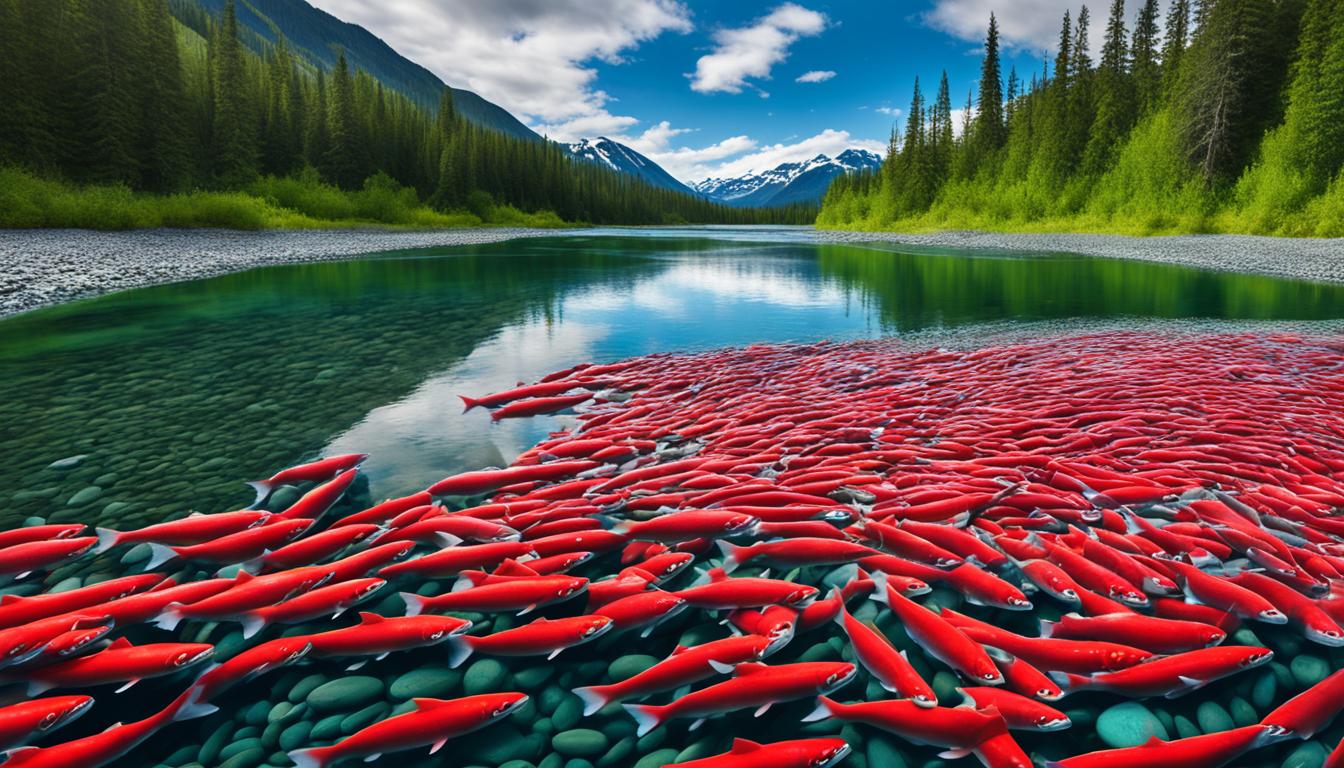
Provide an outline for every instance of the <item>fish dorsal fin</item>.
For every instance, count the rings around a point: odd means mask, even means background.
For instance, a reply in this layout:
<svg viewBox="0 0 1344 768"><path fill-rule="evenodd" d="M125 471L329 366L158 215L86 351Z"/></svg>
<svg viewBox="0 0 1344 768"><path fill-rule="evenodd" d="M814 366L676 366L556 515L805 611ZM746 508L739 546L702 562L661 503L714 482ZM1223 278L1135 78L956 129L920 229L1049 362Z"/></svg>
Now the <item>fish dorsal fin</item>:
<svg viewBox="0 0 1344 768"><path fill-rule="evenodd" d="M253 575L245 570L240 570L235 579L236 583L245 583L253 579Z"/></svg>
<svg viewBox="0 0 1344 768"><path fill-rule="evenodd" d="M760 749L762 745L760 743L744 738L734 738L730 752L732 754L741 754L755 751Z"/></svg>
<svg viewBox="0 0 1344 768"><path fill-rule="evenodd" d="M503 561L494 571L495 575L521 575L525 576L534 575L540 575L534 569L530 568L513 558L510 558Z"/></svg>
<svg viewBox="0 0 1344 768"><path fill-rule="evenodd" d="M645 569L635 566L631 566L621 571L620 576L625 578L636 577L651 582L656 580L656 576Z"/></svg>
<svg viewBox="0 0 1344 768"><path fill-rule="evenodd" d="M428 698L414 698L413 701L419 711L424 711L436 708L451 703L440 699Z"/></svg>
<svg viewBox="0 0 1344 768"><path fill-rule="evenodd" d="M707 574L711 583L715 583L723 581L729 578L729 577L725 570L721 568L715 568L710 570Z"/></svg>
<svg viewBox="0 0 1344 768"><path fill-rule="evenodd" d="M107 650L118 650L133 647L129 639L123 636L116 639L108 646Z"/></svg>
<svg viewBox="0 0 1344 768"><path fill-rule="evenodd" d="M1141 745L1144 748L1149 748L1162 746L1167 743L1155 736L1150 736L1148 740Z"/></svg>
<svg viewBox="0 0 1344 768"><path fill-rule="evenodd" d="M0 598L0 606L8 606L25 601L27 599L18 595L6 594Z"/></svg>
<svg viewBox="0 0 1344 768"><path fill-rule="evenodd" d="M686 652L688 649L688 647L683 645L678 644L674 649L671 654L671 656L676 656Z"/></svg>
<svg viewBox="0 0 1344 768"><path fill-rule="evenodd" d="M745 676L758 673L763 671L769 669L768 665L756 662L747 662L736 665L734 673L738 676Z"/></svg>
<svg viewBox="0 0 1344 768"><path fill-rule="evenodd" d="M381 615L369 612L359 612L360 624L365 625L382 623L385 619Z"/></svg>

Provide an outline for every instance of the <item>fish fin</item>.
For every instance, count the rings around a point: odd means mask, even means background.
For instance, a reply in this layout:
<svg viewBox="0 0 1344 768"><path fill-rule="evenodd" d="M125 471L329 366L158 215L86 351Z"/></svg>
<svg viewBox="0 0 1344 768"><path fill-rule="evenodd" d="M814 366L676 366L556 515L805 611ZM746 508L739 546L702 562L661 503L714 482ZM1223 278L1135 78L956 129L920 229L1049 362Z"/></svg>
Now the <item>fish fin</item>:
<svg viewBox="0 0 1344 768"><path fill-rule="evenodd" d="M716 544L722 553L722 569L725 574L730 574L740 566L742 561L740 551L744 548L723 540L716 540Z"/></svg>
<svg viewBox="0 0 1344 768"><path fill-rule="evenodd" d="M688 727L688 731L694 731L698 729L705 722L705 718L700 718L691 723L692 724Z"/></svg>
<svg viewBox="0 0 1344 768"><path fill-rule="evenodd" d="M199 700L202 693L200 688L193 687L185 694L182 703L174 713L172 718L174 722L184 721L208 716L218 711L218 706Z"/></svg>
<svg viewBox="0 0 1344 768"><path fill-rule="evenodd" d="M733 674L735 669L734 665L724 663L716 660L710 659L708 663L710 667L720 674Z"/></svg>
<svg viewBox="0 0 1344 768"><path fill-rule="evenodd" d="M450 668L457 668L471 655L472 647L467 637L449 637L446 642L448 650L448 663Z"/></svg>
<svg viewBox="0 0 1344 768"><path fill-rule="evenodd" d="M473 398L463 395L458 396L463 402L464 405L463 414L477 407L483 407L478 399Z"/></svg>
<svg viewBox="0 0 1344 768"><path fill-rule="evenodd" d="M661 724L664 708L656 705L630 704L623 704L624 709L630 714L637 724L637 735L642 737Z"/></svg>
<svg viewBox="0 0 1344 768"><path fill-rule="evenodd" d="M955 707L964 707L975 708L978 706L976 700L963 687L957 687L953 690L962 696L962 701Z"/></svg>
<svg viewBox="0 0 1344 768"><path fill-rule="evenodd" d="M685 685L676 689L673 694L672 700L677 700L682 698L689 694L691 690L691 685Z"/></svg>
<svg viewBox="0 0 1344 768"><path fill-rule="evenodd" d="M166 563L179 557L178 552L168 546L152 542L148 544L151 551L151 555L144 567L144 571L150 571Z"/></svg>
<svg viewBox="0 0 1344 768"><path fill-rule="evenodd" d="M758 718L765 714L772 706L773 702L769 702L764 704L755 711L753 716Z"/></svg>
<svg viewBox="0 0 1344 768"><path fill-rule="evenodd" d="M888 592L888 578L886 572L878 571L871 576L874 583L874 588L870 596L874 601L890 607L890 600Z"/></svg>
<svg viewBox="0 0 1344 768"><path fill-rule="evenodd" d="M445 532L436 532L433 537L443 548L449 548L457 546L463 542L461 538Z"/></svg>
<svg viewBox="0 0 1344 768"><path fill-rule="evenodd" d="M110 643L107 649L110 650L118 650L132 647L130 640L125 637L120 637Z"/></svg>
<svg viewBox="0 0 1344 768"><path fill-rule="evenodd" d="M359 611L360 624L365 625L377 624L386 621L384 617L376 613Z"/></svg>
<svg viewBox="0 0 1344 768"><path fill-rule="evenodd" d="M825 696L819 696L817 699L817 705L815 709L801 720L804 722L813 722L831 718L835 714L831 706L833 702Z"/></svg>
<svg viewBox="0 0 1344 768"><path fill-rule="evenodd" d="M1042 619L1039 623L1039 636L1043 638L1050 638L1058 622Z"/></svg>
<svg viewBox="0 0 1344 768"><path fill-rule="evenodd" d="M116 689L115 693L121 693L128 690L140 681L139 677L128 681L123 684L123 685Z"/></svg>
<svg viewBox="0 0 1344 768"><path fill-rule="evenodd" d="M604 692L605 686L576 687L572 691L583 703L584 707L583 712L584 716L590 716L598 711L608 703L608 698Z"/></svg>
<svg viewBox="0 0 1344 768"><path fill-rule="evenodd" d="M329 748L325 747L303 749L295 750L287 753L290 760L295 763L297 768L323 768L327 765L325 757Z"/></svg>
<svg viewBox="0 0 1344 768"><path fill-rule="evenodd" d="M374 657L375 661L381 661L387 658L390 654L390 652L384 652L379 654Z"/></svg>
<svg viewBox="0 0 1344 768"><path fill-rule="evenodd" d="M1197 690L1207 685L1209 681L1200 680L1182 675L1178 675L1178 679L1184 687L1182 688L1170 691L1163 696L1170 700L1179 698L1189 693Z"/></svg>
<svg viewBox="0 0 1344 768"><path fill-rule="evenodd" d="M739 737L734 739L730 751L731 754L741 754L758 750L762 748L762 744L751 740Z"/></svg>
<svg viewBox="0 0 1344 768"><path fill-rule="evenodd" d="M950 760L962 758L970 754L972 750L965 748L954 748L938 753L939 758Z"/></svg>
<svg viewBox="0 0 1344 768"><path fill-rule="evenodd" d="M431 747L429 751L430 755L436 754L446 743L448 739L444 738L435 742Z"/></svg>
<svg viewBox="0 0 1344 768"><path fill-rule="evenodd" d="M406 605L406 617L412 617L417 616L423 613L424 609L425 598L417 594L408 592L401 592L400 595Z"/></svg>
<svg viewBox="0 0 1344 768"><path fill-rule="evenodd" d="M272 490L272 484L267 481L261 480L245 482L247 485L253 488L256 493L256 497L250 508L256 508L263 503L270 494Z"/></svg>
<svg viewBox="0 0 1344 768"><path fill-rule="evenodd" d="M370 763L374 762L382 757L382 753L375 753L367 756L363 758L363 762Z"/></svg>
<svg viewBox="0 0 1344 768"><path fill-rule="evenodd" d="M0 607L9 606L27 601L29 599L18 595L6 594L0 597Z"/></svg>
<svg viewBox="0 0 1344 768"><path fill-rule="evenodd" d="M182 613L180 603L169 603L155 620L155 623L161 628L170 631L174 631L184 617Z"/></svg>
<svg viewBox="0 0 1344 768"><path fill-rule="evenodd" d="M678 644L674 649L669 656L669 658L678 655L687 651L688 647L684 645Z"/></svg>
<svg viewBox="0 0 1344 768"><path fill-rule="evenodd" d="M346 667L346 671L356 671L362 668L368 663L368 659L365 659L350 665Z"/></svg>
<svg viewBox="0 0 1344 768"><path fill-rule="evenodd" d="M116 545L120 536L119 532L108 528L96 527L95 529L98 540L98 545L93 549L94 554L106 551Z"/></svg>
<svg viewBox="0 0 1344 768"><path fill-rule="evenodd" d="M467 574L461 574L451 587L450 593L456 593L468 590L476 586L476 583Z"/></svg>
<svg viewBox="0 0 1344 768"><path fill-rule="evenodd" d="M723 581L729 578L728 573L722 568L714 568L706 572L710 583L715 583ZM766 578L764 575L762 578Z"/></svg>
<svg viewBox="0 0 1344 768"><path fill-rule="evenodd" d="M564 648L557 648L547 655L547 660L549 661L554 659L563 652Z"/></svg>
<svg viewBox="0 0 1344 768"><path fill-rule="evenodd" d="M30 697L39 695L56 687L54 684L44 681L36 680L29 680L27 688L27 692Z"/></svg>
<svg viewBox="0 0 1344 768"><path fill-rule="evenodd" d="M254 612L249 612L241 618L242 636L246 639L250 639L264 629L266 625L265 620Z"/></svg>
<svg viewBox="0 0 1344 768"><path fill-rule="evenodd" d="M522 616L532 612L537 609L538 605L534 603L530 604L517 613L517 616Z"/></svg>

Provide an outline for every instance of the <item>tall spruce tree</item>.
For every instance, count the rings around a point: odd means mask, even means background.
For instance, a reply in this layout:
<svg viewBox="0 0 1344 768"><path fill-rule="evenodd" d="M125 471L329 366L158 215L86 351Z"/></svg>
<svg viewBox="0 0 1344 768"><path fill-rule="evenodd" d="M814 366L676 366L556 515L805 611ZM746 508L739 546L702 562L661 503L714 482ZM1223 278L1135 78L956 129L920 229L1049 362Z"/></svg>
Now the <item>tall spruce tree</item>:
<svg viewBox="0 0 1344 768"><path fill-rule="evenodd" d="M982 64L975 118L971 140L978 161L987 159L1002 147L1006 138L1006 128L1003 109L1003 92L999 46L998 24L995 16L991 13L985 44L985 54Z"/></svg>
<svg viewBox="0 0 1344 768"><path fill-rule="evenodd" d="M1130 68L1136 104L1140 112L1146 112L1155 105L1160 94L1161 76L1158 54L1160 30L1158 24L1158 0L1145 0L1136 20L1131 47L1131 63Z"/></svg>
<svg viewBox="0 0 1344 768"><path fill-rule="evenodd" d="M191 185L190 139L181 116L186 108L186 96L178 50L175 26L166 0L144 0L145 20L142 44L144 61L143 76L139 77L144 89L144 99L139 116L143 183L147 189L164 192L181 190Z"/></svg>
<svg viewBox="0 0 1344 768"><path fill-rule="evenodd" d="M225 0L222 16L210 39L210 79L213 104L211 140L211 153L214 175L220 184L227 187L236 187L247 183L257 176L257 128L254 113L249 104L248 83L243 47L240 39L234 0Z"/></svg>
<svg viewBox="0 0 1344 768"><path fill-rule="evenodd" d="M1100 64L1095 74L1096 116L1090 128L1083 168L1085 173L1098 176L1109 167L1116 147L1132 126L1136 110L1133 85L1128 68L1127 33L1124 24L1124 0L1113 0L1109 16Z"/></svg>
<svg viewBox="0 0 1344 768"><path fill-rule="evenodd" d="M1167 16L1162 58L1163 82L1165 90L1169 93L1174 89L1180 72L1181 62L1189 40L1190 9L1189 0L1172 0Z"/></svg>

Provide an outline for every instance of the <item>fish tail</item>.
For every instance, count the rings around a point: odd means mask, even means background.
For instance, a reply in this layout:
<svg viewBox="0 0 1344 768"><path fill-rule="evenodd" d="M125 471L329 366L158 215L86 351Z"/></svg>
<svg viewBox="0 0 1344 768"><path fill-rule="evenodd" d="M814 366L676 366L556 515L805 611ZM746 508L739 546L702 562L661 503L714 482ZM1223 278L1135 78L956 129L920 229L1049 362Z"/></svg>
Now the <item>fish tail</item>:
<svg viewBox="0 0 1344 768"><path fill-rule="evenodd" d="M193 685L174 702L176 706L171 719L175 722L188 720L208 716L218 711L218 707L202 700L203 690L198 686Z"/></svg>
<svg viewBox="0 0 1344 768"><path fill-rule="evenodd" d="M1049 678L1057 684L1066 695L1075 691L1080 690L1087 689L1092 687L1092 679L1086 676L1076 674L1053 671L1047 673Z"/></svg>
<svg viewBox="0 0 1344 768"><path fill-rule="evenodd" d="M254 611L244 614L240 622L242 630L242 636L246 639L253 637L265 628L266 624L266 620Z"/></svg>
<svg viewBox="0 0 1344 768"><path fill-rule="evenodd" d="M175 550L168 546L156 543L149 543L151 555L144 568L145 571L150 571L172 560L179 558L179 554Z"/></svg>
<svg viewBox="0 0 1344 768"><path fill-rule="evenodd" d="M446 642L448 650L448 663L450 668L458 668L471 654L473 649L470 641L471 637L459 636L457 637L449 637Z"/></svg>
<svg viewBox="0 0 1344 768"><path fill-rule="evenodd" d="M581 699L584 705L584 716L590 716L605 706L610 700L607 686L574 687L573 693Z"/></svg>
<svg viewBox="0 0 1344 768"><path fill-rule="evenodd" d="M415 593L401 592L400 596L406 604L406 616L411 617L421 615L424 611L425 598Z"/></svg>
<svg viewBox="0 0 1344 768"><path fill-rule="evenodd" d="M252 487L256 493L256 497L250 508L258 508L267 498L273 489L272 484L264 480L250 481L245 484Z"/></svg>
<svg viewBox="0 0 1344 768"><path fill-rule="evenodd" d="M633 704L624 704L623 706L630 714L637 724L637 736L644 736L663 722L666 707L657 705Z"/></svg>
<svg viewBox="0 0 1344 768"><path fill-rule="evenodd" d="M818 696L816 708L809 714L802 719L803 722L813 722L830 718L834 716L835 712L834 706L837 702L825 696Z"/></svg>
<svg viewBox="0 0 1344 768"><path fill-rule="evenodd" d="M96 527L96 532L98 543L93 551L95 554L103 552L117 545L120 536L120 532L108 528Z"/></svg>
<svg viewBox="0 0 1344 768"><path fill-rule="evenodd" d="M464 405L463 413L467 412L481 405L479 400L463 395L459 395L459 398L463 401Z"/></svg>
<svg viewBox="0 0 1344 768"><path fill-rule="evenodd" d="M299 768L323 768L328 764L331 747L319 747L290 751L287 757Z"/></svg>
<svg viewBox="0 0 1344 768"><path fill-rule="evenodd" d="M1043 638L1050 638L1058 622L1050 621L1042 619L1039 623L1039 636Z"/></svg>
<svg viewBox="0 0 1344 768"><path fill-rule="evenodd" d="M741 565L741 557L740 550L743 548L726 541L719 540L715 542L721 551L723 555L722 567L725 573L731 574L734 571Z"/></svg>
<svg viewBox="0 0 1344 768"><path fill-rule="evenodd" d="M174 630L184 617L179 603L170 603L160 614L154 621L161 628L170 631Z"/></svg>
<svg viewBox="0 0 1344 768"><path fill-rule="evenodd" d="M872 574L872 579L874 583L874 588L870 596L873 601L890 606L890 603L887 586L888 578L886 572L878 571Z"/></svg>

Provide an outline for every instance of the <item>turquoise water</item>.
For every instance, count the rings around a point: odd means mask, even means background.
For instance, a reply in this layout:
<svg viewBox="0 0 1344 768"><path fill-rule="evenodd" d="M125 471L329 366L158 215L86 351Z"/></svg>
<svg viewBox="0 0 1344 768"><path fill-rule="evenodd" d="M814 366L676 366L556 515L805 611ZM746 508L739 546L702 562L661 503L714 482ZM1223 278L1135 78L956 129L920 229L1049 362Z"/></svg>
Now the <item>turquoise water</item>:
<svg viewBox="0 0 1344 768"><path fill-rule="evenodd" d="M216 511L246 503L250 492L241 482L318 452L350 450L374 454L366 466L370 494L381 498L417 489L461 468L501 464L565 421L564 417L491 424L483 411L462 414L456 395L490 392L583 361L604 361L657 351L687 351L747 343L842 339L1079 319L1321 320L1344 317L1344 287L1140 263L1056 255L1002 255L810 244L794 230L750 229L561 236L476 247L381 254L359 260L261 269L207 280L128 291L0 321L0 441L8 458L0 466L3 523L36 514L54 520L153 521L191 509ZM72 469L48 469L51 462L74 456L87 456Z"/></svg>

